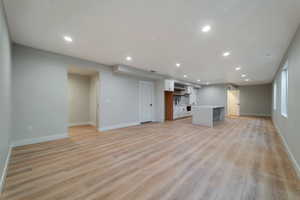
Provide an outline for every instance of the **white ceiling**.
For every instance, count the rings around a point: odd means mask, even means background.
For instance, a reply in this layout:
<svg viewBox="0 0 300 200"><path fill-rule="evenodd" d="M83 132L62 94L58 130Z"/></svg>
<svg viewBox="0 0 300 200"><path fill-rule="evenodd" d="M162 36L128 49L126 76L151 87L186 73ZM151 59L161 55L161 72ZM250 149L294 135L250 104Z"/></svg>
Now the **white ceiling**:
<svg viewBox="0 0 300 200"><path fill-rule="evenodd" d="M228 0L224 1L216 0L64 0L5 0L5 4L10 31L14 42L41 49L94 61L108 65L125 64L148 70L155 70L160 73L173 76L182 79L184 74L188 75L187 79L193 81L199 79L203 82L220 83L229 82L239 84L245 84L240 75L244 72L251 80L248 84L266 83L271 81L300 21L300 0ZM207 24L211 25L212 29L209 33L201 33L201 27ZM64 34L73 37L73 43L66 43L63 39ZM229 57L223 58L221 53L228 50L232 53ZM125 60L125 56L130 56L134 59L130 62ZM242 66L242 71L235 71L235 67ZM176 62L182 63L180 68L175 67Z"/></svg>

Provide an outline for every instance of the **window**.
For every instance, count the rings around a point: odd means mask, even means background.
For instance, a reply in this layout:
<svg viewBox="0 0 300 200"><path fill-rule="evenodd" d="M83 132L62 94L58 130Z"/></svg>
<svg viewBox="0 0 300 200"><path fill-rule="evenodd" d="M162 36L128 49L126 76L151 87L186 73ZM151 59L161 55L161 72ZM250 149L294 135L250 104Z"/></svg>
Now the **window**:
<svg viewBox="0 0 300 200"><path fill-rule="evenodd" d="M281 75L281 114L285 117L287 117L288 112L287 114L288 98L288 62L286 62L282 70Z"/></svg>
<svg viewBox="0 0 300 200"><path fill-rule="evenodd" d="M277 85L278 84L274 83L273 88L273 109L276 110L277 106Z"/></svg>

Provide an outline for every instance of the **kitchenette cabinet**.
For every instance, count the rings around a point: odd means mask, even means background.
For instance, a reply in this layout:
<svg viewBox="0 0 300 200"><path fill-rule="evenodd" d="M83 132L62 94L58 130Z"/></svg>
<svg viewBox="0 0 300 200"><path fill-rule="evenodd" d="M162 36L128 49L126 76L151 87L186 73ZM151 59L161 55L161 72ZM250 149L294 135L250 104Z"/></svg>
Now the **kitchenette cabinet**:
<svg viewBox="0 0 300 200"><path fill-rule="evenodd" d="M174 80L165 80L165 91L167 91L174 92L174 88L175 82Z"/></svg>
<svg viewBox="0 0 300 200"><path fill-rule="evenodd" d="M192 115L191 110L192 109L187 109L192 106L186 105L175 105L173 111L174 109L173 118L174 119L182 118L184 117L188 117Z"/></svg>
<svg viewBox="0 0 300 200"><path fill-rule="evenodd" d="M165 91L165 120L170 121L174 119L173 112L174 114L173 107L173 103L174 99L173 96L174 98L173 92L167 91Z"/></svg>
<svg viewBox="0 0 300 200"><path fill-rule="evenodd" d="M176 82L173 80L165 80L165 119L168 120L172 120L186 117L190 117L192 114L192 106L197 104L197 98L196 94L197 90L195 89L193 85L185 83L180 82Z"/></svg>

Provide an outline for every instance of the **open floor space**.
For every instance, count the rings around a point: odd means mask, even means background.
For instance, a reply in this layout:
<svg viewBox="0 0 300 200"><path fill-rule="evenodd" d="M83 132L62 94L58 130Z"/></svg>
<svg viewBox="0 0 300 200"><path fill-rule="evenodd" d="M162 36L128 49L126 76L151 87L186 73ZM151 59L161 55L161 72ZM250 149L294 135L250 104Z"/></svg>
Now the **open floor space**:
<svg viewBox="0 0 300 200"><path fill-rule="evenodd" d="M227 118L225 122L213 128L199 127L191 124L190 118L163 123L154 123L103 132L98 132L91 126L78 126L70 129L71 138L49 142L18 147L13 150L6 181L3 200L44 200L48 199L81 200L85 199L118 200L147 200L169 199L188 200L198 199L209 200L247 200L251 199L264 200L277 200L300 199L300 182L285 151L284 147L269 118L259 118L242 117L238 118Z"/></svg>
<svg viewBox="0 0 300 200"><path fill-rule="evenodd" d="M188 0L121 0L0 0L0 200L300 200L300 116L300 0Z"/></svg>

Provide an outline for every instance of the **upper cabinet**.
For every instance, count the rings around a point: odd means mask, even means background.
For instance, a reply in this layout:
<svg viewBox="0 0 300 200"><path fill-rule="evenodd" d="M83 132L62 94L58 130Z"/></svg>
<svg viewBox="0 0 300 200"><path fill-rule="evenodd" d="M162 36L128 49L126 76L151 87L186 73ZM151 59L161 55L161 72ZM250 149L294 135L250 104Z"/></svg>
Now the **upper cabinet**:
<svg viewBox="0 0 300 200"><path fill-rule="evenodd" d="M193 87L189 86L187 86L186 91L187 94L192 94L193 92Z"/></svg>
<svg viewBox="0 0 300 200"><path fill-rule="evenodd" d="M165 91L170 91L174 92L174 85L175 81L173 80L165 80Z"/></svg>
<svg viewBox="0 0 300 200"><path fill-rule="evenodd" d="M195 92L197 92L195 88L191 87L190 89L189 102L190 105L196 105L197 103L197 93Z"/></svg>

